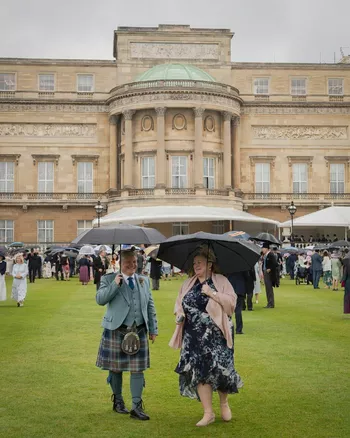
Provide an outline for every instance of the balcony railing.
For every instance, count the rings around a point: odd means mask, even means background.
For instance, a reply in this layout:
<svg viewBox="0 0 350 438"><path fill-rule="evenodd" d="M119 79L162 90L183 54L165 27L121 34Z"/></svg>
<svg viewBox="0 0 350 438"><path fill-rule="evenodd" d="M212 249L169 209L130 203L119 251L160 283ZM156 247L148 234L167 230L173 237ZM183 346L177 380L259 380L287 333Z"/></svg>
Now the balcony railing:
<svg viewBox="0 0 350 438"><path fill-rule="evenodd" d="M207 189L206 192L207 195L210 196L229 196L229 190L211 189Z"/></svg>
<svg viewBox="0 0 350 438"><path fill-rule="evenodd" d="M153 196L154 194L154 189L131 189L128 191L128 195L131 196Z"/></svg>
<svg viewBox="0 0 350 438"><path fill-rule="evenodd" d="M196 193L196 189L188 188L169 188L165 189L165 194L168 195L195 195Z"/></svg>
<svg viewBox="0 0 350 438"><path fill-rule="evenodd" d="M106 195L102 193L48 193L38 192L34 193L16 192L0 192L0 200L28 200L32 201L51 200L68 200L72 201L79 200L98 200Z"/></svg>

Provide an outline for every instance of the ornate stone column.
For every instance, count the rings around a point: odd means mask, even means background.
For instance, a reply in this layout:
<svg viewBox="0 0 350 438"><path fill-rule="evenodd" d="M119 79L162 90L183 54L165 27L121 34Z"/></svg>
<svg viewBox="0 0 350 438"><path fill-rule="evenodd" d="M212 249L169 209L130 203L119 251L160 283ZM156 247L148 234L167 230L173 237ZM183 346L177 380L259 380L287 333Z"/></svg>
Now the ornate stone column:
<svg viewBox="0 0 350 438"><path fill-rule="evenodd" d="M111 116L109 120L109 129L110 137L109 141L110 149L109 160L110 158L109 167L109 173L110 177L109 182L109 188L117 188L117 131L116 116Z"/></svg>
<svg viewBox="0 0 350 438"><path fill-rule="evenodd" d="M240 159L240 134L241 130L240 125L240 117L236 116L238 117L234 117L233 122L233 173L234 189L240 189L241 178Z"/></svg>
<svg viewBox="0 0 350 438"><path fill-rule="evenodd" d="M125 121L125 142L124 146L125 150L124 158L125 156L124 167L124 180L123 189L130 189L134 188L133 183L133 156L132 119L135 112L134 110L124 110L123 114Z"/></svg>
<svg viewBox="0 0 350 438"><path fill-rule="evenodd" d="M203 188L203 148L202 144L203 136L203 115L206 109L199 107L193 109L195 117L195 135L194 158L194 187L199 189Z"/></svg>
<svg viewBox="0 0 350 438"><path fill-rule="evenodd" d="M165 141L165 119L166 107L156 107L155 109L157 116L157 145L156 168L156 189L166 189L166 164Z"/></svg>
<svg viewBox="0 0 350 438"><path fill-rule="evenodd" d="M223 127L224 147L223 155L224 173L224 185L225 189L232 189L231 174L231 124L232 114L226 111L221 114L223 114L224 123Z"/></svg>

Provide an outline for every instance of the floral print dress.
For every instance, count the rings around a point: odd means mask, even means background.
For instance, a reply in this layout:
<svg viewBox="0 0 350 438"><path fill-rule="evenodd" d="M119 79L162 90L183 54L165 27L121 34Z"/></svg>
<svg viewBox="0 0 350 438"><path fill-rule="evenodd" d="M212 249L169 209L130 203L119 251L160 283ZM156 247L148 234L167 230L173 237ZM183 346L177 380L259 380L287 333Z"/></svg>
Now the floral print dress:
<svg viewBox="0 0 350 438"><path fill-rule="evenodd" d="M194 399L199 399L197 388L198 384L210 384L215 392L219 390L226 393L237 393L239 388L244 385L240 377L234 369L234 354L233 350L227 346L226 340L218 326L213 321L206 311L207 302L211 298L201 293L202 285L198 281L189 292L184 297L182 303L185 315L183 339L180 360L175 370L179 375L179 383L181 395ZM215 290L212 280L208 280L208 285Z"/></svg>

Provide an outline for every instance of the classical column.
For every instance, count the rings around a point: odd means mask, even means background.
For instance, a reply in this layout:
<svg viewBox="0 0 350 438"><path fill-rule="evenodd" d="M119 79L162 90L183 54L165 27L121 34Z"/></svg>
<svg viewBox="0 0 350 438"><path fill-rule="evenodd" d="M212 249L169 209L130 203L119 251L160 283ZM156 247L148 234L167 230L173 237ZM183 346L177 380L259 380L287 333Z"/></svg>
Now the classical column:
<svg viewBox="0 0 350 438"><path fill-rule="evenodd" d="M195 117L195 135L194 158L194 188L203 188L203 147L202 143L203 139L203 116L205 109L200 107L193 109Z"/></svg>
<svg viewBox="0 0 350 438"><path fill-rule="evenodd" d="M224 185L225 189L232 189L231 176L231 125L232 113L224 111L223 113L224 125L223 129L224 143L223 159L224 169Z"/></svg>
<svg viewBox="0 0 350 438"><path fill-rule="evenodd" d="M157 116L157 145L156 168L156 189L162 189L166 188L166 164L165 141L165 119L166 107L156 107L155 109Z"/></svg>
<svg viewBox="0 0 350 438"><path fill-rule="evenodd" d="M124 161L124 180L123 189L130 189L134 188L133 183L133 156L132 119L135 112L134 110L124 110L123 114L125 122L125 131L124 152L125 150L124 156L125 160Z"/></svg>
<svg viewBox="0 0 350 438"><path fill-rule="evenodd" d="M109 173L110 177L109 182L109 188L117 188L117 131L116 116L111 116L109 120L109 126L110 136L109 143L110 147L109 160Z"/></svg>
<svg viewBox="0 0 350 438"><path fill-rule="evenodd" d="M233 144L233 173L234 189L240 189L241 180L240 157L240 134L241 130L240 125L240 117L236 116L233 120L233 137L234 135Z"/></svg>

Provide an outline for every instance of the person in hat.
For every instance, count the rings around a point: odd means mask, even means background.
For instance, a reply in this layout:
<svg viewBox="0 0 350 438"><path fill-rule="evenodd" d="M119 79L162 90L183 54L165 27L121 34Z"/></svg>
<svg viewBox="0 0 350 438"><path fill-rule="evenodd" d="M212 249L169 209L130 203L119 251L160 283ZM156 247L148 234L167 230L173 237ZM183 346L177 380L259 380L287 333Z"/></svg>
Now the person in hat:
<svg viewBox="0 0 350 438"><path fill-rule="evenodd" d="M267 302L267 306L264 308L275 308L274 293L273 286L275 285L276 279L276 274L277 262L276 257L273 252L271 252L269 243L265 242L262 249L263 255L263 272Z"/></svg>
<svg viewBox="0 0 350 438"><path fill-rule="evenodd" d="M135 419L143 421L151 419L144 411L142 396L143 389L145 385L144 372L150 365L148 338L154 342L158 334L158 326L156 312L148 278L137 274L137 257L134 251L122 251L121 256L121 274L111 273L102 277L100 286L96 295L96 303L103 306L107 304L107 310L102 323L104 329L97 358L96 365L102 369L110 372L107 381L110 385L113 392L112 398L113 404L113 410L120 414L129 414L126 408L122 394L123 371L130 372L130 386L132 398L132 408L129 415Z"/></svg>
<svg viewBox="0 0 350 438"><path fill-rule="evenodd" d="M106 256L106 248L102 245L99 250L99 254L98 255L94 260L93 264L94 270L94 283L96 286L96 290L98 290L99 289L102 276L105 274L109 266L109 262Z"/></svg>
<svg viewBox="0 0 350 438"><path fill-rule="evenodd" d="M0 301L6 301L7 296L6 289L5 277L6 273L6 268L7 266L4 253L0 252Z"/></svg>

